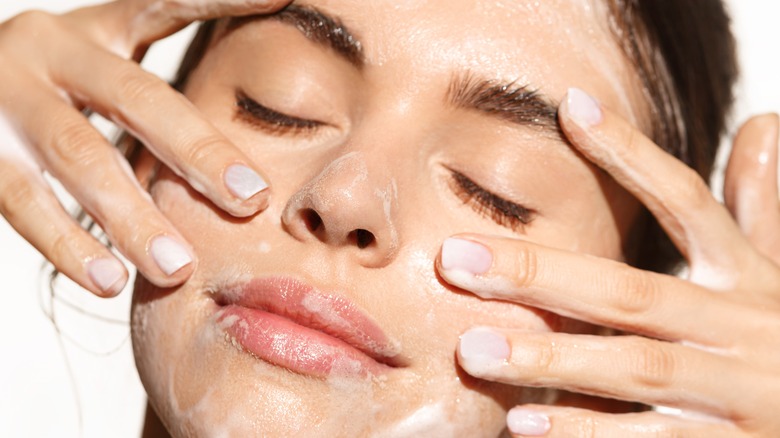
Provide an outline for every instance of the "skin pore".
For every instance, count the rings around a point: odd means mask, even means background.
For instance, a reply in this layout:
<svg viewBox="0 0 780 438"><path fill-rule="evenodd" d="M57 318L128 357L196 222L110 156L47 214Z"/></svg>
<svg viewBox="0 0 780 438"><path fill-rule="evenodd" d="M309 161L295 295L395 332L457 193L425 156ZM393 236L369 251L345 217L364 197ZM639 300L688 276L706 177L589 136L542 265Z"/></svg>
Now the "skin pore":
<svg viewBox="0 0 780 438"><path fill-rule="evenodd" d="M237 219L224 214L163 166L150 190L154 200L193 246L200 262L190 281L175 289L159 289L139 277L133 306L133 342L138 368L153 407L174 436L413 436L498 436L504 428L506 411L519 402L544 401L548 393L475 380L457 368L454 353L459 334L474 326L514 327L533 331L585 331L591 328L537 310L477 298L446 285L435 273L434 261L444 240L455 233L474 232L526 239L549 246L623 260L623 245L638 209L634 200L563 142L550 113L569 87L582 88L634 123L643 126L631 92L635 87L628 66L606 26L606 11L592 1L302 1L276 18L220 22L212 46L189 80L186 95L225 135L266 170L274 186L268 210L250 219ZM340 363L316 375L247 352L241 317L229 318L224 304L255 280L281 277L311 285L323 297L345 301L378 326L396 350L386 365L361 356L354 368ZM312 15L308 5L344 24L325 34L311 32L304 21ZM334 317L328 308L317 317ZM310 302L305 311L318 314Z"/></svg>

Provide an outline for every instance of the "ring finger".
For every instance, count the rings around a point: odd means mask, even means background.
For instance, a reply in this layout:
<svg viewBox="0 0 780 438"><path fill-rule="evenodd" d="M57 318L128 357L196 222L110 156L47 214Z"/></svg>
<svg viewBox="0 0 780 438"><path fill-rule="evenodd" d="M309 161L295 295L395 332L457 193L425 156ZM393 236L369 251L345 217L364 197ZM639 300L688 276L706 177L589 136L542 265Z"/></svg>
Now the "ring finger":
<svg viewBox="0 0 780 438"><path fill-rule="evenodd" d="M553 387L579 393L697 411L726 418L748 414L739 412L739 406L755 406L759 400L745 400L744 380L753 374L739 360L728 357L715 356L710 353L677 344L634 336L615 336L611 337L549 333L543 334L479 327L462 334L458 348L458 361L467 372L476 377L518 386ZM712 376L736 376L726 385L712 385ZM766 376L767 387L780 386L777 381Z"/></svg>
<svg viewBox="0 0 780 438"><path fill-rule="evenodd" d="M82 114L57 97L51 95L39 86L32 85L26 88L31 90L26 98L19 102L17 112L22 131L28 133L27 141L33 146L46 170L58 179L105 231L110 241L155 284L165 287L181 283L192 271L193 254L188 244L156 207L146 192L141 188L124 159L84 118ZM132 217L138 220L127 221Z"/></svg>

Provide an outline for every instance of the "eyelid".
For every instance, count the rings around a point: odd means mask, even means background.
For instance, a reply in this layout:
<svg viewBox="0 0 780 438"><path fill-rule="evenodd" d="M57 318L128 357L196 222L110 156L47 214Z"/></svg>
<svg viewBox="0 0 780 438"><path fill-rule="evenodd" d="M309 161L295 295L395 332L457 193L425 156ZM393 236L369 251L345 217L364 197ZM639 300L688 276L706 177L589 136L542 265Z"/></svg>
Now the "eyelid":
<svg viewBox="0 0 780 438"><path fill-rule="evenodd" d="M483 188L462 173L449 168L451 175L451 185L456 195L465 203L481 214L488 217L500 225L509 228L514 231L518 231L533 221L538 213L534 210L505 199Z"/></svg>
<svg viewBox="0 0 780 438"><path fill-rule="evenodd" d="M298 135L313 134L316 129L325 125L325 123L315 120L311 120L292 116L270 108L259 103L255 100L251 98L243 91L239 90L236 94L237 117L241 118L247 122L273 135Z"/></svg>

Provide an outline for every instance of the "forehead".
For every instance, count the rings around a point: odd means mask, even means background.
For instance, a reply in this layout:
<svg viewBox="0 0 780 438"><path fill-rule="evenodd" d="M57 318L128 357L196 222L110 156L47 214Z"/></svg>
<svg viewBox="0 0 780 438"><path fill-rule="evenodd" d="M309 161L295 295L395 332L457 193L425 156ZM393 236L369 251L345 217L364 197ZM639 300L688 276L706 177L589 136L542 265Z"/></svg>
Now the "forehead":
<svg viewBox="0 0 780 438"><path fill-rule="evenodd" d="M313 6L340 19L359 39L368 65L391 70L397 67L399 77L410 83L410 73L421 81L430 76L449 78L455 73L467 71L498 80L527 84L556 100L560 99L570 86L585 89L632 121L637 122L632 103L639 95L633 96L630 90L637 90L630 67L609 27L606 6L600 0L547 0L543 1L515 0L482 1L476 0L310 0L294 2Z"/></svg>

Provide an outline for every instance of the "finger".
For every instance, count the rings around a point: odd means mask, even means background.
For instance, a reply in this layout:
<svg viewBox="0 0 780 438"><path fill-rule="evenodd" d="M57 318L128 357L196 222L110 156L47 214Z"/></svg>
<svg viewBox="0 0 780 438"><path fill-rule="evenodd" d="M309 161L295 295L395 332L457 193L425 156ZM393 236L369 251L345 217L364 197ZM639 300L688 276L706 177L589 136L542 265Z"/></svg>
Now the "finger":
<svg viewBox="0 0 780 438"><path fill-rule="evenodd" d="M731 288L738 279L728 277L736 277L740 264L746 260L752 251L726 209L713 198L704 180L692 169L659 147L619 116L605 108L581 90L571 88L559 111L562 128L575 147L594 163L606 171L650 210L675 244L692 264L692 281L705 281L698 273L721 274L710 286L724 289Z"/></svg>
<svg viewBox="0 0 780 438"><path fill-rule="evenodd" d="M178 31L193 22L228 16L239 16L270 13L278 10L289 4L291 0L185 0L181 1L161 0L145 0L141 1L118 1L79 11L70 15L80 20L84 14L100 18L90 20L98 25L95 36L121 35L119 39L113 38L107 40L111 42L106 48L113 49L116 53L130 55L139 47L147 46L154 42ZM105 41L105 38L96 38L98 42Z"/></svg>
<svg viewBox="0 0 780 438"><path fill-rule="evenodd" d="M768 388L778 388L778 379L770 374L758 375L741 361L731 357L720 356L678 344L634 336L596 336L553 333L522 332L513 330L480 327L468 331L461 336L457 352L458 361L465 371L475 377L516 386L549 387L596 396L690 410L726 418L749 415L749 411L763 402L751 395L751 382L759 381ZM713 384L712 376L731 376L728 384Z"/></svg>
<svg viewBox="0 0 780 438"><path fill-rule="evenodd" d="M84 230L65 212L41 175L36 170L28 170L26 166L1 158L0 163L0 213L18 233L37 249L58 270L78 284L98 296L109 297L117 295L124 287L128 279L128 274L123 264L112 255L110 251Z"/></svg>
<svg viewBox="0 0 780 438"><path fill-rule="evenodd" d="M780 121L777 114L769 114L752 118L744 124L736 136L725 175L724 194L726 205L751 243L763 254L780 264L780 199L778 195L778 142Z"/></svg>
<svg viewBox="0 0 780 438"><path fill-rule="evenodd" d="M474 293L483 298L505 300L547 310L563 316L600 325L669 340L682 340L719 348L728 348L747 336L756 334L752 322L771 323L771 316L762 314L750 307L737 304L725 295L712 293L701 287L675 277L636 269L620 262L547 247L530 242L516 239L475 235L461 235L445 240L436 263L437 270L448 283ZM728 319L751 322L737 328L722 322ZM690 318L691 309L696 309L696 318Z"/></svg>
<svg viewBox="0 0 780 438"><path fill-rule="evenodd" d="M158 210L148 194L141 188L124 159L88 122L79 112L58 98L43 91L43 87L27 87L26 99L18 102L15 115L22 132L27 133L29 143L33 145L44 168L60 181L68 191L100 225L113 245L133 263L151 281L158 286L169 287L182 283L192 273L194 256L191 249L169 221Z"/></svg>
<svg viewBox="0 0 780 438"><path fill-rule="evenodd" d="M746 434L730 423L712 420L684 418L666 415L655 412L648 412L624 414L608 414L573 408L532 405L514 407L507 413L507 428L512 436L523 437L539 437L560 438L581 437L616 438L640 438L675 437L698 438L733 438L748 437Z"/></svg>
<svg viewBox="0 0 780 438"><path fill-rule="evenodd" d="M269 198L269 185L252 161L204 118L186 98L157 77L140 69L137 64L106 53L92 45L84 44L78 46L83 57L98 62L106 80L94 81L89 73L93 63L74 63L65 58L56 60L54 65L58 65L57 80L64 88L79 96L89 96L88 106L117 122L145 144L157 157L195 189L231 215L239 217L247 217L267 207ZM69 51L60 49L51 56L58 57Z"/></svg>

